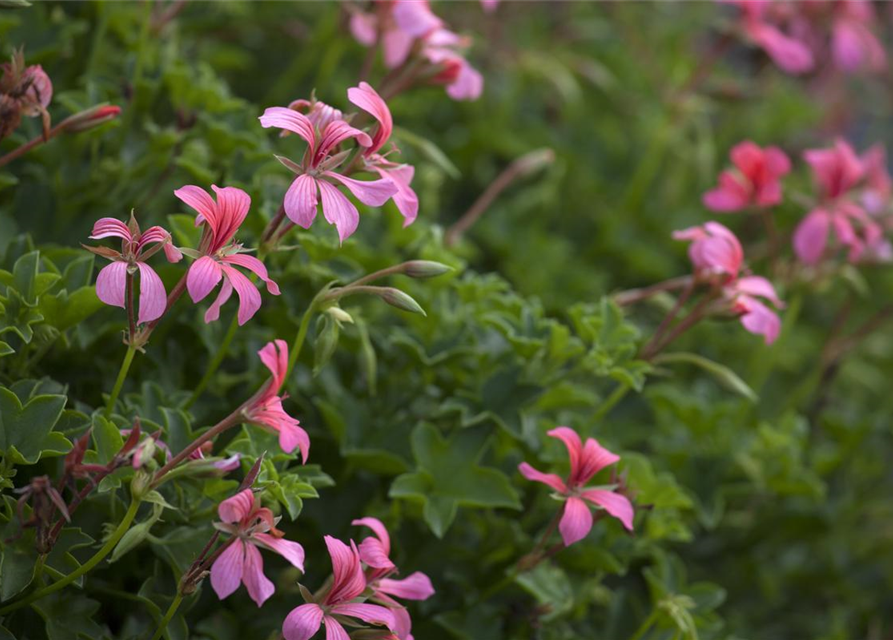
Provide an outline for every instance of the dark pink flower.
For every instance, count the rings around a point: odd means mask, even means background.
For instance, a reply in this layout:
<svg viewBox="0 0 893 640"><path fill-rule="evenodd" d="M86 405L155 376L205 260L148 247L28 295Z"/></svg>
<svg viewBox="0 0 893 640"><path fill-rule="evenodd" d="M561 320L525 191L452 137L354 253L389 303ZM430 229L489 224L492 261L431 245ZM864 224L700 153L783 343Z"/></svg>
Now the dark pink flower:
<svg viewBox="0 0 893 640"><path fill-rule="evenodd" d="M766 207L780 203L782 199L780 178L790 172L791 166L788 158L778 147L768 147L764 149L749 141L745 141L732 148L730 156L736 170L726 170L719 175L719 186L703 195L703 203L709 209L720 212L734 212L750 207Z"/></svg>
<svg viewBox="0 0 893 640"><path fill-rule="evenodd" d="M411 165L396 163L387 159L385 155L377 152L388 142L393 130L393 121L389 108L377 92L367 83L361 82L359 86L348 89L348 97L351 102L371 115L377 120L378 126L372 139L372 144L363 151L366 168L377 172L382 178L391 182L397 190L392 197L397 208L404 217L404 227L410 224L417 218L419 202L416 194L410 185L414 175L414 169Z"/></svg>
<svg viewBox="0 0 893 640"><path fill-rule="evenodd" d="M808 45L804 42L783 30L781 22L777 20L778 15L771 11L772 7L770 0L728 0L728 4L738 5L742 12L742 30L753 43L763 49L770 58L784 71L794 74L801 74L812 70L815 64L813 54Z"/></svg>
<svg viewBox="0 0 893 640"><path fill-rule="evenodd" d="M300 164L286 161L286 165L298 175L285 195L284 205L286 214L292 222L306 229L310 227L315 219L321 201L324 216L329 223L335 225L342 242L356 230L359 220L358 210L336 185L344 185L359 201L371 206L381 206L396 193L397 189L390 180L359 181L333 171L347 158L343 153L332 155L339 145L352 137L363 147L372 146L372 139L364 132L351 126L343 120L330 120L321 132L306 115L296 111L280 107L266 108L259 120L264 128L275 127L298 134L309 145Z"/></svg>
<svg viewBox="0 0 893 640"><path fill-rule="evenodd" d="M145 261L161 248L170 262L178 262L182 257L181 252L173 246L170 234L160 226L154 226L142 232L133 217L128 226L115 218L102 218L95 222L90 239L117 237L122 239L122 248L120 252L95 249L90 250L113 261L99 272L96 282L96 293L100 300L109 305L126 308L126 298L127 276L139 273L139 311L137 319L138 324L154 321L164 314L166 307L166 292L160 277Z"/></svg>
<svg viewBox="0 0 893 640"><path fill-rule="evenodd" d="M356 545L351 541L350 547L330 536L325 536L325 542L332 560L333 578L331 587L321 602L313 602L299 606L292 610L284 620L282 630L285 640L309 640L319 629L323 623L326 627L326 639L331 640L345 640L349 637L338 617L355 618L374 625L382 625L395 632L396 622L390 608L363 602L359 598L366 589L366 581Z"/></svg>
<svg viewBox="0 0 893 640"><path fill-rule="evenodd" d="M280 447L287 453L291 453L296 447L300 450L303 464L307 462L310 444L309 437L298 421L287 414L282 405L282 401L286 396L279 396L278 391L282 386L288 370L288 347L286 342L280 339L268 344L257 353L272 375L266 386L253 398L244 411L247 420L278 434Z"/></svg>
<svg viewBox="0 0 893 640"><path fill-rule="evenodd" d="M587 503L600 507L613 517L617 518L628 530L632 531L634 511L629 499L610 488L585 488L586 484L601 470L619 461L620 457L601 447L595 439L589 437L584 444L577 433L568 427L561 426L551 430L547 435L561 440L566 446L570 460L570 475L564 480L554 474L542 473L525 462L519 465L519 471L529 480L543 483L555 490L564 502L564 511L558 527L566 547L583 539L593 527L593 516Z"/></svg>
<svg viewBox="0 0 893 640"><path fill-rule="evenodd" d="M244 585L259 608L275 591L274 584L263 574L263 560L258 548L275 552L303 572L304 568L304 549L300 544L284 539L283 534L275 528L276 520L270 510L260 506L259 500L250 489L246 489L219 504L218 511L219 517L223 524L214 525L219 529L229 533L235 538L213 563L210 574L212 587L220 599L226 598L238 589L240 582Z"/></svg>
<svg viewBox="0 0 893 640"><path fill-rule="evenodd" d="M275 296L280 294L278 285L270 279L263 263L255 257L242 253L242 245L235 242L234 238L246 216L251 204L250 196L242 190L232 187L221 188L211 185L217 197L216 202L206 191L197 186L187 185L173 192L178 198L197 212L196 226L205 223L206 229L199 251L202 255L191 265L187 274L187 289L194 303L203 300L222 280L223 284L217 298L204 315L205 322L209 323L218 319L221 306L230 298L234 288L239 298L238 323L243 326L257 311L262 303L260 293L250 279L234 267L239 266L256 274L265 284L268 291Z"/></svg>
<svg viewBox="0 0 893 640"><path fill-rule="evenodd" d="M435 593L429 577L421 572L415 572L403 579L395 579L391 577L399 570L390 559L390 537L383 523L375 518L367 517L352 521L352 525L365 526L371 529L375 535L364 539L359 546L360 559L367 565L366 575L367 587L372 590L374 599L391 609L396 623L394 631L400 640L412 640L411 629L411 619L405 607L395 600L394 597L419 601L426 600Z"/></svg>
<svg viewBox="0 0 893 640"><path fill-rule="evenodd" d="M672 236L677 240L691 241L688 252L697 273L701 278L710 279L718 275L723 275L729 278L736 278L743 263L743 250L737 238L727 227L716 222L708 222L702 226L697 226L674 232Z"/></svg>

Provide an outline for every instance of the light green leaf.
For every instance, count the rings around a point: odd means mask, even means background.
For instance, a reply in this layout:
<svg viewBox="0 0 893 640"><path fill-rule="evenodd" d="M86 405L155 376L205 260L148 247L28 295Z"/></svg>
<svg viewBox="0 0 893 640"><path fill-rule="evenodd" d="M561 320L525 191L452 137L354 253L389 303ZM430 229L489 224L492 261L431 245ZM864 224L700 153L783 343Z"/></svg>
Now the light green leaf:
<svg viewBox="0 0 893 640"><path fill-rule="evenodd" d="M696 365L712 375L722 386L746 398L752 402L756 402L759 396L731 369L723 365L693 353L682 352L661 354L654 358L654 364L688 363Z"/></svg>

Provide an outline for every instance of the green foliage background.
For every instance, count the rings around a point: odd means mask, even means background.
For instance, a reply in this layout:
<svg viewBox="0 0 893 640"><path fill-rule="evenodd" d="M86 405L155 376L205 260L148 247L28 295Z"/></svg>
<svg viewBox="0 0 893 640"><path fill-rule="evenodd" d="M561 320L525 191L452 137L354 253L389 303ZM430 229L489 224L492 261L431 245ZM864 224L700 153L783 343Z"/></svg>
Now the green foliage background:
<svg viewBox="0 0 893 640"><path fill-rule="evenodd" d="M376 515L393 531L398 566L430 574L438 593L412 609L416 639L631 638L648 621L642 638L854 639L887 637L893 631L890 383L893 349L890 331L880 331L846 360L816 411L818 359L838 309L848 303L854 323L881 308L893 285L888 271L842 269L822 284L787 289L782 338L770 348L732 322L701 325L675 346L731 368L758 397L755 402L700 367L678 362L653 369L634 357L667 308L648 304L621 312L606 295L689 272L683 245L669 240L671 230L709 220L699 201L740 139L781 145L794 157L843 131L861 148L886 136L890 88L859 76L819 88L784 75L745 47L734 48L694 92L683 90L726 14L711 3L505 3L490 17L474 2L441 2L435 7L457 29L477 36L471 58L487 80L478 102L453 103L439 87L416 89L390 102L405 159L417 166L420 220L405 230L393 205L364 212L358 232L339 249L334 229L322 223L288 237L295 250L273 254L266 262L282 289L236 337L209 389L189 411L182 408L227 332L234 304L211 326L200 321L205 306L181 302L136 360L114 422L122 427L138 414L147 429L159 428L175 452L253 393L267 377L254 353L272 338L290 339L314 293L332 279L346 280L411 258L436 260L455 266L454 274L427 281L393 280L427 310L427 317L405 314L371 299L351 298L345 306L356 322L344 326L329 362L308 348L288 385L288 408L311 433L311 465L302 467L257 429L244 428L222 442L225 452L243 452L245 468L264 450L265 502L284 515L281 528L307 548L307 584L317 588L330 569L321 536L357 537L352 518ZM0 171L0 436L4 539L16 533L14 488L41 474L57 475L69 443L92 424L96 460L120 447L116 426L96 417L120 365L123 314L95 299L93 259L79 248L97 217L139 215L140 222L166 224L185 245L192 221L171 192L183 184L239 186L252 194L253 206L240 238L252 246L281 201L290 176L271 154L297 142L275 138L256 122L263 108L310 95L343 108L366 54L345 29L345 11L335 3L238 2L190 4L159 34L150 27L154 3L50 2L0 14L0 54L24 44L29 64L42 63L57 90L50 111L56 120L102 101L123 106L115 124L46 144ZM81 583L1 621L0 638L136 638L152 632L176 589L176 580L210 535L215 505L237 486L236 480L185 481L164 491L172 509L146 507L138 517L146 535ZM564 471L565 451L543 434L557 424L567 424L619 453L638 507L634 537L613 521L600 522L588 538L493 593L515 561L530 550L558 506L543 489L519 477L517 463ZM301 603L295 571L270 555L265 561L278 593L259 611L242 590L221 604L207 585L187 601L170 627L171 638L275 637L288 610ZM68 573L97 549L105 524L121 520L127 472L117 472L82 510L47 562L48 572ZM456 247L444 247L443 233L512 159L542 146L556 151L553 165L511 187ZM2 547L0 601L22 592L33 578L33 533ZM777 211L781 226L790 230L805 210L792 198ZM724 218L747 242L759 241L761 231L742 218ZM39 132L34 120L1 146L4 153ZM799 160L788 191L809 193L809 177ZM158 269L170 289L184 267L169 264ZM828 115L845 104L844 125Z"/></svg>

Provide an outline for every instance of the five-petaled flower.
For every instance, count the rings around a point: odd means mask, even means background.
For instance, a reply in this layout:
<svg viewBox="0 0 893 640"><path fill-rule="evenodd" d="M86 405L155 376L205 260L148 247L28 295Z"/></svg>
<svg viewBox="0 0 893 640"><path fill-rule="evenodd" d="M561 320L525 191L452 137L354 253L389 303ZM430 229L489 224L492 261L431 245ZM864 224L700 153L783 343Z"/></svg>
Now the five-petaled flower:
<svg viewBox="0 0 893 640"><path fill-rule="evenodd" d="M349 547L342 542L330 536L325 536L325 542L332 560L333 578L331 586L320 601L303 604L292 610L284 620L282 629L285 640L309 640L319 629L324 622L326 629L326 637L331 640L344 640L349 636L342 625L342 618L356 618L370 624L385 626L396 633L396 621L391 610L383 606L363 602L360 597L366 589L367 584L356 544L352 540Z"/></svg>
<svg viewBox="0 0 893 640"><path fill-rule="evenodd" d="M545 484L555 490L565 505L559 525L559 530L565 545L568 546L584 538L593 527L593 517L587 502L602 508L610 515L618 519L626 529L632 531L634 511L629 499L609 488L586 488L586 484L602 469L619 461L620 457L600 446L595 439L588 437L584 445L577 433L569 427L561 426L549 431L547 435L561 440L566 446L570 460L570 473L564 481L557 474L542 473L524 461L519 466L519 470L527 479Z"/></svg>
<svg viewBox="0 0 893 640"><path fill-rule="evenodd" d="M307 432L299 426L299 421L286 413L281 402L286 396L278 395L288 370L288 348L286 342L280 339L269 343L258 352L261 361L268 368L272 375L268 382L249 402L244 410L244 415L248 421L270 430L278 434L280 447L287 453L291 453L296 447L301 451L302 462L306 464L309 454L310 441Z"/></svg>
<svg viewBox="0 0 893 640"><path fill-rule="evenodd" d="M258 548L269 550L279 554L295 567L303 572L304 550L300 544L284 539L283 533L275 528L277 521L270 510L261 506L258 497L248 488L222 502L218 505L218 514L222 523L214 524L217 528L234 536L228 546L213 563L210 574L212 587L220 599L226 598L237 590L240 582L244 584L250 596L259 607L275 592L274 584L263 574L263 560Z"/></svg>
<svg viewBox="0 0 893 640"><path fill-rule="evenodd" d="M128 225L114 218L101 218L94 225L90 239L116 237L122 239L122 248L120 252L104 248L84 247L88 250L112 261L99 272L96 282L96 293L100 300L106 304L123 308L127 306L127 280L139 272L139 309L137 324L152 322L164 314L166 307L166 293L162 281L146 260L162 248L169 262L178 262L183 255L172 243L170 234L160 226L152 226L143 233L132 215Z"/></svg>
<svg viewBox="0 0 893 640"><path fill-rule="evenodd" d="M369 527L375 535L367 537L359 544L360 559L367 565L366 576L367 585L373 592L372 599L391 609L395 619L395 634L402 640L412 640L411 629L411 619L405 607L392 598L396 597L421 601L426 600L434 594L434 589L430 579L426 574L417 571L402 579L395 579L391 577L399 570L390 559L390 536L382 521L372 517L366 517L352 521L353 525Z"/></svg>
<svg viewBox="0 0 893 640"><path fill-rule="evenodd" d="M739 275L744 265L744 254L739 240L727 227L712 221L702 225L674 232L673 237L678 240L690 241L689 256L693 264L697 281L719 287L727 309L739 317L746 330L757 335L763 335L766 343L770 344L778 338L781 325L777 315L758 298L769 300L776 308L782 308L783 304L771 283L761 276Z"/></svg>
<svg viewBox="0 0 893 640"><path fill-rule="evenodd" d="M725 170L720 174L717 187L703 195L703 203L709 209L719 212L737 212L749 207L761 208L779 204L782 199L780 178L790 172L791 166L789 159L778 147L761 148L751 141L745 141L732 148L730 157L737 170Z"/></svg>
<svg viewBox="0 0 893 640"><path fill-rule="evenodd" d="M285 213L292 222L306 229L312 225L321 202L324 216L329 223L335 225L342 242L356 230L359 222L359 214L357 208L335 185L342 184L361 202L370 206L380 206L397 193L397 188L391 180L362 181L353 179L334 171L347 157L347 153L335 153L337 148L348 139L355 139L361 147L371 147L372 141L369 135L340 119L328 119L324 128L319 129L309 117L295 110L282 107L269 107L259 119L264 128L276 127L297 134L307 142L308 146L300 165L280 157L282 162L297 175L285 195L284 204Z"/></svg>
<svg viewBox="0 0 893 640"><path fill-rule="evenodd" d="M232 187L221 188L211 185L217 197L216 202L206 191L196 186L188 185L174 191L175 196L197 212L196 226L203 223L207 226L199 247L200 257L190 266L187 276L187 289L194 302L201 301L223 280L218 297L205 313L204 320L209 323L218 319L221 306L229 299L234 288L239 297L238 323L243 326L257 311L262 303L260 293L250 279L233 267L240 266L256 274L264 283L271 294L276 295L280 293L278 285L269 278L266 268L259 259L242 253L242 245L235 242L234 238L246 216L252 200L243 190Z"/></svg>

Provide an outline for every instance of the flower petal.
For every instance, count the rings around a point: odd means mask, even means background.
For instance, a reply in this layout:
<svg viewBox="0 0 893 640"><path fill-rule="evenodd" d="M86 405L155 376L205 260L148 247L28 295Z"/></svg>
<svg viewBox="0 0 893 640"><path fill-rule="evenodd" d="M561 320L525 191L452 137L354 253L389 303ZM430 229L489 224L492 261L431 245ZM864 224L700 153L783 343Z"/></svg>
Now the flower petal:
<svg viewBox="0 0 893 640"><path fill-rule="evenodd" d="M138 324L154 321L162 316L166 310L167 300L166 292L162 281L155 271L147 263L137 262L140 274L140 286Z"/></svg>
<svg viewBox="0 0 893 640"><path fill-rule="evenodd" d="M334 618L330 616L325 616L326 640L351 640L348 634L341 624Z"/></svg>
<svg viewBox="0 0 893 640"><path fill-rule="evenodd" d="M96 280L96 293L100 300L108 305L125 308L126 283L127 269L127 263L120 261L114 261L104 267L99 273Z"/></svg>
<svg viewBox="0 0 893 640"><path fill-rule="evenodd" d="M748 332L758 335L763 335L766 344L771 344L779 337L781 325L778 315L758 300L745 296L740 296L736 302L737 306L743 311L740 321Z"/></svg>
<svg viewBox="0 0 893 640"><path fill-rule="evenodd" d="M522 461L518 468L521 474L530 481L540 482L549 486L561 494L567 492L567 487L561 478L555 474L544 473L537 470L527 463Z"/></svg>
<svg viewBox="0 0 893 640"><path fill-rule="evenodd" d="M325 181L319 179L318 183L320 190L324 215L329 224L335 224L341 243L356 230L359 220L359 214L355 206L337 188Z"/></svg>
<svg viewBox="0 0 893 640"><path fill-rule="evenodd" d="M379 125L372 139L372 144L363 153L368 156L379 150L391 136L393 129L393 121L391 113L386 103L370 84L361 81L359 87L348 88L348 98L350 102L367 112L377 120Z"/></svg>
<svg viewBox="0 0 893 640"><path fill-rule="evenodd" d="M215 217L217 208L217 204L207 191L197 186L191 185L186 185L174 191L174 195L179 199L197 212L198 216L202 220ZM201 222L197 219L196 223Z"/></svg>
<svg viewBox="0 0 893 640"><path fill-rule="evenodd" d="M318 204L318 188L316 179L307 175L298 175L287 190L284 200L284 208L289 219L297 225L305 229L310 228L317 214Z"/></svg>
<svg viewBox="0 0 893 640"><path fill-rule="evenodd" d="M237 590L243 574L244 543L240 540L236 540L217 558L211 568L210 576L213 589L221 601Z"/></svg>
<svg viewBox="0 0 893 640"><path fill-rule="evenodd" d="M255 545L248 544L244 544L245 552L245 561L242 576L242 580L246 587L250 596L259 608L275 592L275 588L272 582L263 574L263 559L260 552Z"/></svg>
<svg viewBox="0 0 893 640"><path fill-rule="evenodd" d="M388 168L376 167L376 171L384 178L389 180L397 187L397 192L392 196L394 202L404 219L404 227L409 226L417 218L419 206L418 196L410 186L415 170L411 165L400 165L394 168Z"/></svg>
<svg viewBox="0 0 893 640"><path fill-rule="evenodd" d="M302 605L294 609L288 614L283 623L282 630L285 640L308 640L315 635L321 625L324 613L321 607L317 604L310 603Z"/></svg>
<svg viewBox="0 0 893 640"><path fill-rule="evenodd" d="M190 266L187 275L187 289L193 302L198 302L205 298L217 285L220 281L222 277L222 269L218 262L209 256L203 256Z"/></svg>
<svg viewBox="0 0 893 640"><path fill-rule="evenodd" d="M265 367L270 371L273 381L272 388L278 390L282 385L288 366L288 345L284 340L278 339L266 344L262 349L258 351L258 355Z"/></svg>
<svg viewBox="0 0 893 640"><path fill-rule="evenodd" d="M800 223L794 232L793 241L794 250L800 260L809 265L816 264L821 259L827 245L830 226L830 216L825 210L812 210Z"/></svg>
<svg viewBox="0 0 893 640"><path fill-rule="evenodd" d="M225 264L220 264L225 276L231 283L239 297L238 324L241 326L251 319L259 309L261 305L261 296L255 285L245 276L235 269Z"/></svg>
<svg viewBox="0 0 893 640"><path fill-rule="evenodd" d="M587 438L580 457L580 465L577 474L573 475L569 483L572 485L582 485L586 483L600 470L619 461L620 457L601 446L598 441L592 438Z"/></svg>
<svg viewBox="0 0 893 640"><path fill-rule="evenodd" d="M384 578L380 580L378 589L383 592L400 598L412 600L425 600L435 593L433 586L429 577L425 574L421 572L414 572L405 578L400 580Z"/></svg>
<svg viewBox="0 0 893 640"><path fill-rule="evenodd" d="M208 221L214 232L214 240L213 245L214 249L222 248L234 237L246 217L251 205L251 197L241 189L233 187L227 187L221 188L211 185L217 197L217 219L213 222L209 219Z"/></svg>
<svg viewBox="0 0 893 640"><path fill-rule="evenodd" d="M747 187L741 183L739 178L731 172L725 171L720 174L718 187L704 194L702 201L705 207L713 211L722 212L732 212L741 210L749 204L749 195Z"/></svg>
<svg viewBox="0 0 893 640"><path fill-rule="evenodd" d="M382 179L370 181L362 181L349 178L334 172L326 172L324 175L345 185L358 200L363 203L370 206L381 206L397 193L398 187L389 179Z"/></svg>
<svg viewBox="0 0 893 640"><path fill-rule="evenodd" d="M355 526L365 526L372 530L375 535L381 543L383 549L386 556L390 554L390 539L389 534L385 526L379 519L372 517L366 517L353 520L351 524Z"/></svg>
<svg viewBox="0 0 893 640"><path fill-rule="evenodd" d="M318 166L330 153L333 149L346 140L354 137L360 145L364 147L368 147L372 145L372 139L364 132L352 126L344 120L333 120L326 125L321 137L320 142L315 152L313 162L314 167Z"/></svg>
<svg viewBox="0 0 893 640"><path fill-rule="evenodd" d="M269 292L273 295L280 295L280 290L277 284L269 276L265 265L257 258L253 256L245 254L234 254L222 258L222 262L241 266L256 274L265 284Z"/></svg>
<svg viewBox="0 0 893 640"><path fill-rule="evenodd" d="M220 290L216 298L206 311L204 318L204 322L207 324L217 321L219 318L221 308L229 299L233 291L233 287L228 279L224 279Z"/></svg>
<svg viewBox="0 0 893 640"><path fill-rule="evenodd" d="M270 107L265 110L263 115L259 117L259 121L264 128L268 128L273 127L283 129L295 133L302 137L310 146L312 155L315 143L315 133L314 128L311 122L305 115L287 108L281 107Z"/></svg>
<svg viewBox="0 0 893 640"><path fill-rule="evenodd" d="M326 604L337 604L349 601L358 596L365 589L366 583L356 546L351 540L351 546L349 547L339 540L327 535L324 539L333 565L333 582L332 587L326 598Z"/></svg>
<svg viewBox="0 0 893 640"><path fill-rule="evenodd" d="M99 239L109 237L117 237L128 241L132 240L132 235L126 224L121 221L114 218L106 217L98 219L93 227L92 234L88 237L91 239Z"/></svg>
<svg viewBox="0 0 893 640"><path fill-rule="evenodd" d="M571 475L573 477L577 475L579 470L583 445L579 435L571 428L564 426L560 426L547 432L547 436L560 439L564 444L567 449L570 461Z"/></svg>
<svg viewBox="0 0 893 640"><path fill-rule="evenodd" d="M592 527L593 521L593 517L588 506L582 499L575 497L571 497L566 500L562 517L559 524L559 530L565 545L568 546L586 537Z"/></svg>
<svg viewBox="0 0 893 640"><path fill-rule="evenodd" d="M251 513L254 509L255 503L253 492L249 489L245 489L237 494L221 502L218 507L218 515L221 521L227 523L238 523Z"/></svg>
<svg viewBox="0 0 893 640"><path fill-rule="evenodd" d="M581 497L605 509L606 512L620 521L626 529L633 531L633 523L634 511L632 505L627 497L612 491L600 489L593 489L582 492Z"/></svg>
<svg viewBox="0 0 893 640"><path fill-rule="evenodd" d="M279 554L295 567L304 572L304 565L305 553L303 547L299 543L287 540L283 538L278 538L266 533L256 533L252 536L252 540L256 540L272 551Z"/></svg>
<svg viewBox="0 0 893 640"><path fill-rule="evenodd" d="M377 605L362 603L344 603L332 607L331 612L337 615L343 615L360 619L367 623L384 625L393 630L396 623L390 610L385 607Z"/></svg>

